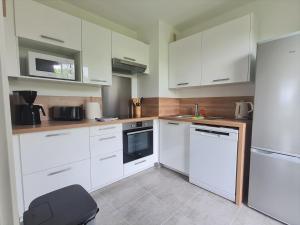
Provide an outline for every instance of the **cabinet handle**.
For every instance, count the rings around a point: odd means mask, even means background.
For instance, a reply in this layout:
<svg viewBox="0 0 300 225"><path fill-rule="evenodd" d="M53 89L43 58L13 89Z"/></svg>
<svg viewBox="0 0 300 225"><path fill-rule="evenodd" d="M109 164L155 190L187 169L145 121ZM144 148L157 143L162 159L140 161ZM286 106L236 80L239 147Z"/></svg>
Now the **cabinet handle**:
<svg viewBox="0 0 300 225"><path fill-rule="evenodd" d="M106 80L94 79L90 79L90 81L97 82L101 82L106 83L107 81Z"/></svg>
<svg viewBox="0 0 300 225"><path fill-rule="evenodd" d="M190 84L188 83L178 83L177 86L184 86Z"/></svg>
<svg viewBox="0 0 300 225"><path fill-rule="evenodd" d="M221 79L216 79L212 81L214 82L218 82L227 81L231 79L229 78L225 78Z"/></svg>
<svg viewBox="0 0 300 225"><path fill-rule="evenodd" d="M128 57L123 57L124 59L129 60L135 62L136 60L132 58Z"/></svg>
<svg viewBox="0 0 300 225"><path fill-rule="evenodd" d="M154 130L152 129L148 129L144 130L132 132L127 133L127 136L137 134L148 132L150 132Z"/></svg>
<svg viewBox="0 0 300 225"><path fill-rule="evenodd" d="M54 137L61 136L68 135L71 133L57 133L53 134L49 134L44 137Z"/></svg>
<svg viewBox="0 0 300 225"><path fill-rule="evenodd" d="M46 39L53 41L55 41L61 43L65 43L65 41L63 41L63 40L48 36L44 35L40 35L41 38Z"/></svg>
<svg viewBox="0 0 300 225"><path fill-rule="evenodd" d="M117 155L113 155L108 157L102 158L101 157L99 161L102 161L106 160L117 157Z"/></svg>
<svg viewBox="0 0 300 225"><path fill-rule="evenodd" d="M108 127L104 128L99 128L99 131L108 130L115 129L115 127Z"/></svg>
<svg viewBox="0 0 300 225"><path fill-rule="evenodd" d="M168 124L173 125L179 125L179 123L169 122L168 123Z"/></svg>
<svg viewBox="0 0 300 225"><path fill-rule="evenodd" d="M71 167L57 171L49 173L47 176L51 176L59 174L65 172L69 171L73 168Z"/></svg>
<svg viewBox="0 0 300 225"><path fill-rule="evenodd" d="M141 161L134 164L136 165L146 162L146 160Z"/></svg>
<svg viewBox="0 0 300 225"><path fill-rule="evenodd" d="M117 136L112 136L110 137L104 138L100 138L99 141L110 140L111 139L115 139L116 137Z"/></svg>

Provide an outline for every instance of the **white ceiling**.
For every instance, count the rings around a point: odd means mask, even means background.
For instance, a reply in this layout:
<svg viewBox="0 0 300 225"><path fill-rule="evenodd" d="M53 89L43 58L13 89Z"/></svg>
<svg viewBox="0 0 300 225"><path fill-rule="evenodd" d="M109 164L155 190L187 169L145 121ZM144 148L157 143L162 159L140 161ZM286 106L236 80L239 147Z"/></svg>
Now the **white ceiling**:
<svg viewBox="0 0 300 225"><path fill-rule="evenodd" d="M86 10L108 19L114 22L125 26L131 29L136 30L143 26L157 22L159 19L174 26L179 31L189 27L197 20L203 20L248 3L256 0L62 0L64 1L78 6Z"/></svg>

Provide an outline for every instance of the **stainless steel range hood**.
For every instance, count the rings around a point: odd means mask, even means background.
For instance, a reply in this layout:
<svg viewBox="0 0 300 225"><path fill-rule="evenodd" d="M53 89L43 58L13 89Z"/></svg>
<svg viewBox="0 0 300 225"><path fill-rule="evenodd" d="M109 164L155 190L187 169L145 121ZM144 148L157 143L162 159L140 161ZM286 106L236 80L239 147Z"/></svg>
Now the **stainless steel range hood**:
<svg viewBox="0 0 300 225"><path fill-rule="evenodd" d="M142 74L146 71L147 67L147 65L141 64L134 62L126 60L115 58L113 58L112 61L112 69L115 73L116 72L124 74Z"/></svg>

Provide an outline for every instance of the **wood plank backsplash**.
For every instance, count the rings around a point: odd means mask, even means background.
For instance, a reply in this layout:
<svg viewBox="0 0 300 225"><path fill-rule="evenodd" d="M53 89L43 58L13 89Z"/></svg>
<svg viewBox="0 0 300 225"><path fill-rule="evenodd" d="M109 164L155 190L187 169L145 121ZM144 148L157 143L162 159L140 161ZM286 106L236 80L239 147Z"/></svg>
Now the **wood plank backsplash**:
<svg viewBox="0 0 300 225"><path fill-rule="evenodd" d="M49 113L50 115L50 108L54 106L79 106L83 105L83 106L88 102L99 102L102 110L102 98L100 97L87 97L67 96L37 96L36 100L35 100L34 104L38 105L42 105L46 113L46 116L42 116L42 113L41 116L41 120L44 121L50 120ZM13 121L14 117L14 105L19 104L23 104L24 102L23 101L19 102L18 101L18 96L11 95L10 98L11 106L12 118Z"/></svg>
<svg viewBox="0 0 300 225"><path fill-rule="evenodd" d="M199 104L200 109L204 109L208 117L209 116L221 116L227 118L234 118L235 110L235 103L239 101L251 102L255 101L253 96L239 96L237 97L215 97L193 98L144 98L142 106L142 116L166 116L173 115L190 114L194 114L194 105Z"/></svg>

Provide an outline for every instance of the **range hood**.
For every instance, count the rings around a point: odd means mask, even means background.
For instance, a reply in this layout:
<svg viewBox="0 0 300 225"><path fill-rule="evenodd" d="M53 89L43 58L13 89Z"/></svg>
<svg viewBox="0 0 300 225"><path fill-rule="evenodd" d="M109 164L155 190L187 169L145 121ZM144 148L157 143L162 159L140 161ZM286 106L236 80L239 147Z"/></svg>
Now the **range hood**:
<svg viewBox="0 0 300 225"><path fill-rule="evenodd" d="M115 58L113 58L112 61L112 69L115 73L116 72L124 74L142 74L146 71L147 67L147 65L141 64L134 62L126 60Z"/></svg>

